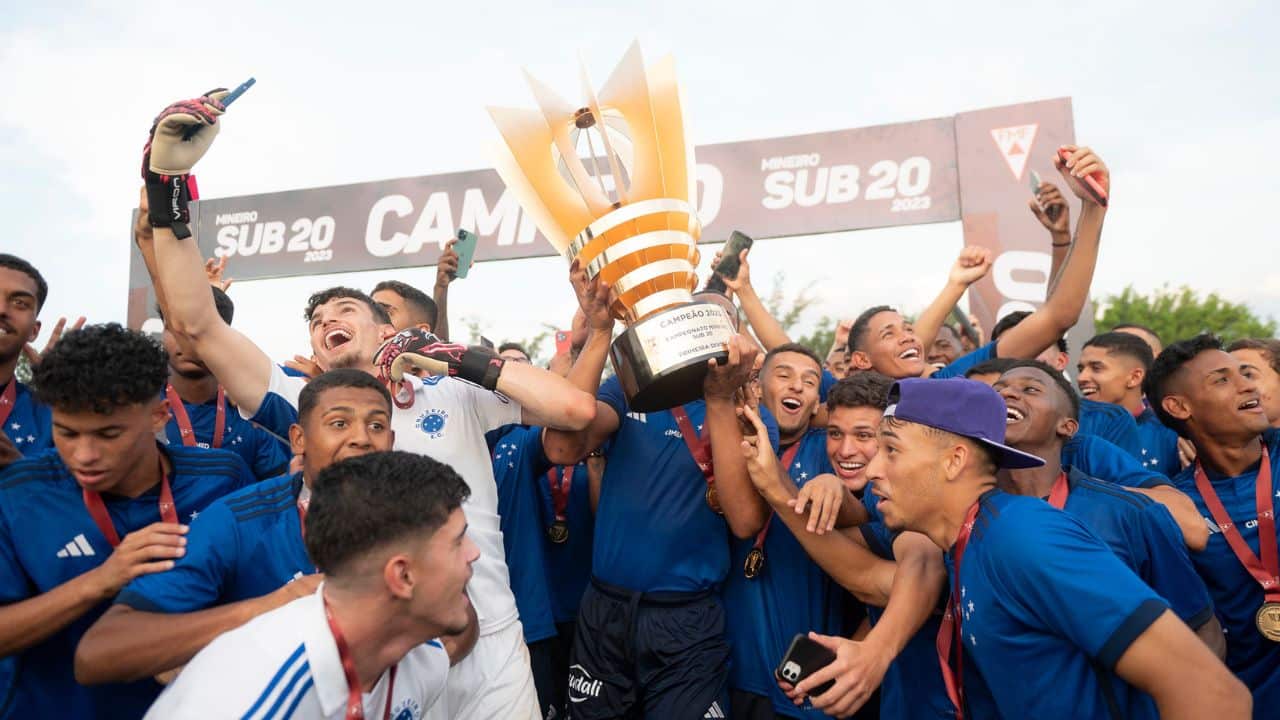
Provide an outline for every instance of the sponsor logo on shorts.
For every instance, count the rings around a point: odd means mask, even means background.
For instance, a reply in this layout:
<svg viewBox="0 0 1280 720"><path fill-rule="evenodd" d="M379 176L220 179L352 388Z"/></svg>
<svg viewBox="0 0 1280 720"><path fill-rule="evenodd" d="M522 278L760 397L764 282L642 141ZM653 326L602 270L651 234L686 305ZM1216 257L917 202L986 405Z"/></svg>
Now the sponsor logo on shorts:
<svg viewBox="0 0 1280 720"><path fill-rule="evenodd" d="M602 681L594 679L582 666L575 664L570 667L569 680L569 700L573 703L579 703L599 696L602 688Z"/></svg>

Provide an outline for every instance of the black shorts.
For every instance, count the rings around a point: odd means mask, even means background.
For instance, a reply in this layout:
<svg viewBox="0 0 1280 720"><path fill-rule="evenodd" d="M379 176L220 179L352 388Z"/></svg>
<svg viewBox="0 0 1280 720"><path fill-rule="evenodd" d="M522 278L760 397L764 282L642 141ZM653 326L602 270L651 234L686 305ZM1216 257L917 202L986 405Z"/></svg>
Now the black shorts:
<svg viewBox="0 0 1280 720"><path fill-rule="evenodd" d="M566 715L569 660L575 626L571 623L557 624L557 635L528 644L531 667L542 715L545 720L558 720Z"/></svg>
<svg viewBox="0 0 1280 720"><path fill-rule="evenodd" d="M579 720L652 718L666 720L728 718L729 647L724 637L724 610L714 589L693 593L637 593L593 580L582 598L569 675L569 716Z"/></svg>

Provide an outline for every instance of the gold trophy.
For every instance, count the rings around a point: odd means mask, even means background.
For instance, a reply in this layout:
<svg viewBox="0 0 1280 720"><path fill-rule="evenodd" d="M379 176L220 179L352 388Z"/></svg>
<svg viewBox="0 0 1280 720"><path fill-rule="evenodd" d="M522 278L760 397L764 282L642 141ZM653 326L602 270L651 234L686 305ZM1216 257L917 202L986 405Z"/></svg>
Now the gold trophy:
<svg viewBox="0 0 1280 720"><path fill-rule="evenodd" d="M494 162L499 175L549 242L571 262L577 259L591 280L597 277L610 284L611 312L628 327L611 345L611 358L633 411L646 412L670 408L700 398L708 359L727 357L726 346L735 331L727 313L720 305L693 301L700 226L695 210L696 192L694 151L685 130L673 58L667 57L646 70L638 45L633 43L597 96L582 69L583 104L576 108L526 72L526 79L540 109L488 108L505 143L496 148Z"/></svg>

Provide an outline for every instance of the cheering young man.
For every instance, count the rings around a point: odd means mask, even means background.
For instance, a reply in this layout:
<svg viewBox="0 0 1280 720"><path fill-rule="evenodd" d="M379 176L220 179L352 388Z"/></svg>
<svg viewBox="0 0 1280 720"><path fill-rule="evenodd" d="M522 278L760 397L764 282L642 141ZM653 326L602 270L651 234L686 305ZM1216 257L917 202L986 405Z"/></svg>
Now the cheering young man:
<svg viewBox="0 0 1280 720"><path fill-rule="evenodd" d="M268 480L230 495L209 506L192 525L185 554L170 572L137 578L122 590L113 607L84 635L76 654L77 678L84 683L120 682L165 673L181 666L217 636L313 590L321 579L304 546L302 526L314 480L323 469L341 460L391 448L395 434L390 430L391 400L384 386L366 373L350 369L325 372L310 382L299 395L300 418L291 431L292 449L302 460L302 472ZM465 653L473 638L446 638L446 646L456 659Z"/></svg>
<svg viewBox="0 0 1280 720"><path fill-rule="evenodd" d="M1074 436L1078 427L1079 401L1067 380L1054 368L1038 361L1017 361L993 386L1005 401L1007 409L1006 442L1014 448L1044 459L1044 466L1010 470L1000 475L1000 488L1013 494L1047 498L1048 502L1079 519L1114 551L1138 576L1167 601L1174 613L1198 634L1219 656L1225 655L1225 641L1205 585L1196 574L1174 520L1164 507L1144 496L1123 490L1061 462L1064 447Z"/></svg>
<svg viewBox="0 0 1280 720"><path fill-rule="evenodd" d="M739 538L755 537L767 518L765 506L751 486L738 445L742 437L735 413L735 397L746 384L756 355L755 345L741 335L732 338L727 362L709 367L702 399L661 412L632 413L616 376L599 388L596 417L585 431L547 430L543 446L550 462L568 466L608 442L608 461L601 487L593 548L592 579L581 604L569 682L571 718L617 718L641 710L650 717L723 717L727 706L729 649L724 636L724 615L717 588L730 570L729 533ZM573 265L571 278L591 331L569 378L582 389L598 387L608 351L613 323L607 304L609 288L598 279L588 282L585 271ZM723 295L697 294L697 299L727 304Z"/></svg>
<svg viewBox="0 0 1280 720"><path fill-rule="evenodd" d="M1220 340L1208 334L1165 347L1146 378L1146 393L1160 420L1194 443L1197 460L1174 477L1174 484L1189 495L1212 528L1207 549L1191 557L1213 596L1216 611L1227 633L1227 664L1251 689L1258 718L1271 717L1280 705L1280 567L1275 509L1280 502L1280 490L1272 479L1280 472L1280 430L1270 427L1252 365L1223 351Z"/></svg>
<svg viewBox="0 0 1280 720"><path fill-rule="evenodd" d="M1245 689L1145 583L1078 520L1038 498L1013 496L997 490L996 470L1041 467L1043 460L1004 445L1007 408L993 389L976 381L907 379L894 384L880 431L880 449L867 470L887 526L923 533L947 553L952 568L948 607L939 636L938 648L949 691L960 709L970 683L981 683L1004 718L1106 717L1111 712L1139 718L1247 718L1251 702Z"/></svg>
<svg viewBox="0 0 1280 720"><path fill-rule="evenodd" d="M1146 466L1167 476L1175 475L1183 466L1179 458L1177 434L1162 424L1145 401L1142 388L1143 381L1154 359L1148 344L1136 335L1119 332L1110 332L1098 335L1088 340L1082 348L1078 369L1077 382L1082 396L1089 400L1112 404L1122 407L1132 415L1136 423L1140 454L1136 456Z"/></svg>
<svg viewBox="0 0 1280 720"><path fill-rule="evenodd" d="M471 486L472 494L465 506L471 535L482 550L470 588L479 619L480 637L473 652L450 671L449 711L462 718L536 716L537 705L526 651L504 560L497 510L497 494L484 433L515 421L573 430L588 426L596 409L591 397L554 374L527 364L505 362L484 348L449 345L416 328L404 331L394 343L386 343L395 333L384 310L361 292L339 287L313 296L307 309L313 352L321 368L357 368L391 382L396 408L391 421L397 448L429 455L453 466ZM205 96L171 105L157 118L144 159L155 248L143 247L144 255L154 251L155 280L165 293L170 322L186 336L244 414L254 416L275 432L292 423L304 381L286 376L251 340L220 321L203 286L204 271L197 244L187 241L189 216L183 204L187 174L214 141L223 109L217 97ZM422 367L435 375L419 380L403 376L407 364Z"/></svg>
<svg viewBox="0 0 1280 720"><path fill-rule="evenodd" d="M195 657L146 715L157 720L221 718L417 718L442 695L450 662L436 637L462 631L469 622L470 603L464 590L480 551L468 537L461 505L469 488L451 468L430 458L403 452L381 452L344 460L323 470L316 479L307 517L306 549L327 577L318 590L222 636Z"/></svg>
<svg viewBox="0 0 1280 720"><path fill-rule="evenodd" d="M3 678L0 718L68 717L139 717L161 689L152 679L86 689L73 678L73 657L78 639L129 581L140 576L167 571L186 553L188 523L216 499L255 481L243 460L229 451L159 445L155 439L169 418L163 394L169 363L161 346L145 336L111 323L70 332L55 345L34 371L33 386L38 399L52 409L55 448L10 465L0 479L0 655L16 657L12 677Z"/></svg>

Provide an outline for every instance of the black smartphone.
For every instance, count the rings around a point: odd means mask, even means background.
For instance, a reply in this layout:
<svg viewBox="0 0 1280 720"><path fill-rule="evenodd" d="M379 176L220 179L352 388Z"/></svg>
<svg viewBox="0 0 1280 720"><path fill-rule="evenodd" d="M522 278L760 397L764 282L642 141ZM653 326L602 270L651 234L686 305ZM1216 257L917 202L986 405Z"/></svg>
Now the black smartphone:
<svg viewBox="0 0 1280 720"><path fill-rule="evenodd" d="M750 249L754 242L752 238L739 231L734 230L731 234L729 241L725 245L719 264L712 270L716 273L730 279L736 279L740 268L740 255L742 251Z"/></svg>
<svg viewBox="0 0 1280 720"><path fill-rule="evenodd" d="M775 671L775 677L780 681L788 683L794 687L798 683L832 662L836 659L835 653L803 634L796 634L787 651ZM834 679L812 689L808 694L812 696L820 695L828 691L834 685Z"/></svg>

